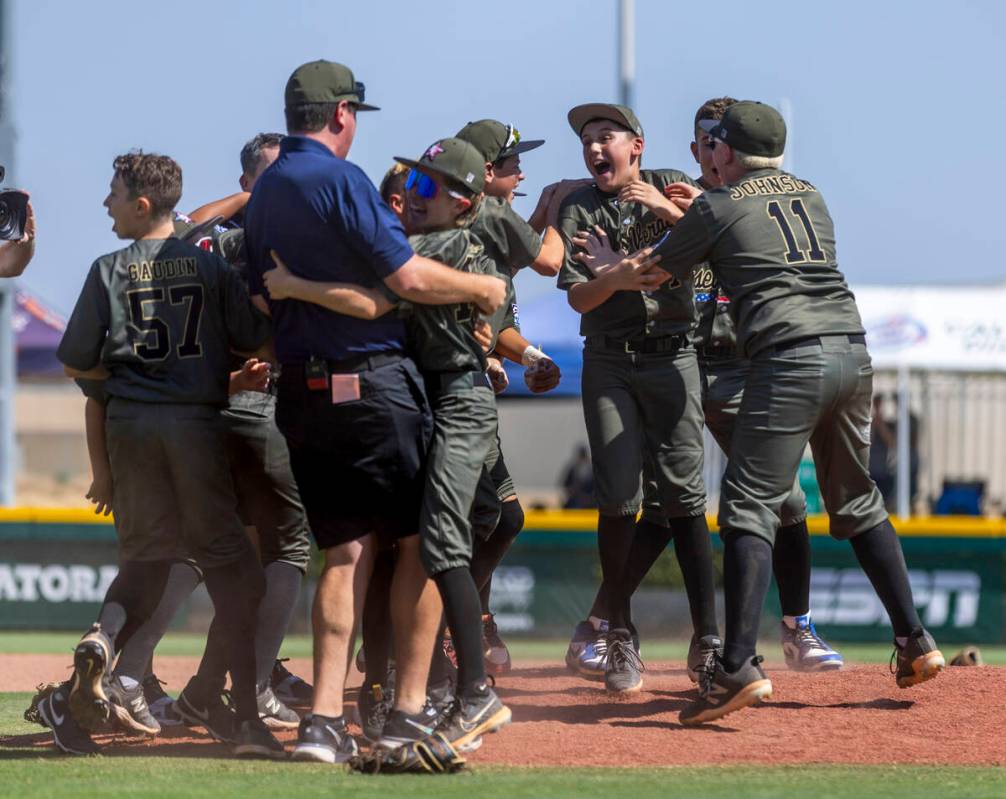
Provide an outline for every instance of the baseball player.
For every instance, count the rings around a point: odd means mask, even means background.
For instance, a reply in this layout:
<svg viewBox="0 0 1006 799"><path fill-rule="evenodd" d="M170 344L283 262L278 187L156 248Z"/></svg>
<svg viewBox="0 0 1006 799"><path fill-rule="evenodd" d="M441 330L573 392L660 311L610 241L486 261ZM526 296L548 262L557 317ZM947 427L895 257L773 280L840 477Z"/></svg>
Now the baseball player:
<svg viewBox="0 0 1006 799"><path fill-rule="evenodd" d="M471 305L426 305L398 302L399 313L406 316L413 354L421 369L433 409L435 422L420 520L421 551L425 568L438 585L457 656L458 682L456 701L434 730L458 750L477 747L483 733L496 731L510 721L511 713L487 683L482 653L480 600L470 569L474 541L469 516L497 423L495 401L485 374L485 352L474 335L475 311ZM406 211L409 230L424 232L409 238L415 250L461 270L492 274L494 267L468 229L478 212L484 186L483 158L472 145L454 137L434 142L418 160L395 158L411 169L405 185L408 196ZM278 269L263 275L270 297L315 302L342 313L365 318L380 317L394 306L381 290L346 284L310 282L293 276L274 255ZM408 715L396 710L388 719L378 744L389 748L415 741L425 718L420 714Z"/></svg>
<svg viewBox="0 0 1006 799"><path fill-rule="evenodd" d="M595 103L573 107L567 118L582 144L584 161L594 182L567 195L559 210L559 224L567 249L558 285L568 292L569 305L582 314L580 333L585 337L582 398L599 507L598 542L603 581L589 621L579 624L566 659L574 663L603 629L598 611L605 606L610 626L605 639L605 685L612 692L640 691L642 665L629 628L629 598L622 579L641 500L641 477L644 461L651 460L661 504L675 538L689 542L678 549L683 573L711 570L702 473L703 449L699 372L689 335L696 323L691 281L661 280L658 275L619 266L598 277L575 256L582 250L573 242L580 232L600 227L615 246L630 253L657 241L683 214L663 193L665 186L692 180L677 170L643 170L640 164L645 145L642 127L632 110L623 106ZM695 629L698 638L716 633L711 578L705 596L697 598L710 629Z"/></svg>
<svg viewBox="0 0 1006 799"><path fill-rule="evenodd" d="M173 237L172 211L181 194L181 169L165 156L134 153L116 158L111 190L105 202L117 236L134 241L129 247L98 259L92 266L57 353L72 378L105 379L107 439L120 551L120 571L107 593L96 623L75 648L73 678L41 701L38 709L61 751L80 754L97 748L81 728L92 728L108 718L112 710L104 681L114 658L158 603L177 550L179 533L201 567L218 616L223 622L238 725L234 753L279 756L284 750L259 719L255 697L254 617L264 588L262 569L235 513L235 502L218 411L226 403L230 348L249 353L263 346L269 336L269 321L250 305L246 289L232 269L217 257Z"/></svg>
<svg viewBox="0 0 1006 799"><path fill-rule="evenodd" d="M700 698L681 711L681 723L700 725L770 697L772 688L755 653L761 606L768 587L782 506L789 494L806 445L810 443L833 537L848 540L888 613L894 629L897 685L904 688L935 677L946 662L916 613L902 550L878 491L868 474L869 434L873 372L857 307L837 265L834 226L821 194L811 183L780 171L787 133L783 119L772 107L756 102L737 102L726 109L720 120L703 120L698 124L709 133L713 165L723 185L706 191L682 183L669 190L691 208L655 250L659 270L683 279L699 264L707 261L731 302L739 352L751 362L731 441L720 503L719 524L725 550L726 629L724 651L700 686Z"/></svg>

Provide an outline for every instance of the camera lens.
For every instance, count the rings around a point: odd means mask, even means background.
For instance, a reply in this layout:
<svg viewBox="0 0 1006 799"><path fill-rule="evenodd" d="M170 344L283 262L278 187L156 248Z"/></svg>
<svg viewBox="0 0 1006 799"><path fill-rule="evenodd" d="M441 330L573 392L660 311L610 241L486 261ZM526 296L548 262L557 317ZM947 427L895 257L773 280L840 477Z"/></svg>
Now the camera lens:
<svg viewBox="0 0 1006 799"><path fill-rule="evenodd" d="M15 190L0 191L0 240L17 240L21 238L24 232L27 221L27 212L28 194Z"/></svg>
<svg viewBox="0 0 1006 799"><path fill-rule="evenodd" d="M0 239L7 239L8 237L3 234L7 233L11 225L11 217L12 215L10 205L4 200L0 198Z"/></svg>

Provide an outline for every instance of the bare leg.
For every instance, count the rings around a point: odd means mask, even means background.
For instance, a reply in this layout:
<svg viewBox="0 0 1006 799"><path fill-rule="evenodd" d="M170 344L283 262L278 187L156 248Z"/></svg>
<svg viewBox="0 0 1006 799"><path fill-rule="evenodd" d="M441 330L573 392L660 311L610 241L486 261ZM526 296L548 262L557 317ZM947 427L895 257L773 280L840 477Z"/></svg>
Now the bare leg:
<svg viewBox="0 0 1006 799"><path fill-rule="evenodd" d="M418 713L425 703L428 672L442 613L442 604L436 584L428 578L419 558L419 535L399 540L399 550L391 590L391 609L397 667L395 709L410 714Z"/></svg>
<svg viewBox="0 0 1006 799"><path fill-rule="evenodd" d="M332 718L340 717L343 713L343 695L357 622L360 617L373 562L374 543L372 535L361 539L326 549L324 566L319 581L312 613L314 641L314 694L313 713Z"/></svg>

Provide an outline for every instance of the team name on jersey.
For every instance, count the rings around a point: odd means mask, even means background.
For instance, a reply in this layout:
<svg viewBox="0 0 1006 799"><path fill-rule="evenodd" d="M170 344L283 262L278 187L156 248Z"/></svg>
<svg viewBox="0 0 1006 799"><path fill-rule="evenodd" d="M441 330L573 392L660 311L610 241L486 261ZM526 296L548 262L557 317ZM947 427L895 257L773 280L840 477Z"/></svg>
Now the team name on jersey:
<svg viewBox="0 0 1006 799"><path fill-rule="evenodd" d="M657 218L645 222L639 221L623 227L620 238L624 250L630 254L654 242L663 232L669 228L668 224L661 219Z"/></svg>
<svg viewBox="0 0 1006 799"><path fill-rule="evenodd" d="M134 283L194 276L198 274L197 258L192 257L183 258L135 262L128 265L127 270L130 282Z"/></svg>
<svg viewBox="0 0 1006 799"><path fill-rule="evenodd" d="M747 197L810 192L817 192L816 188L810 183L786 174L775 176L749 179L741 182L732 187L729 195L732 200L740 200Z"/></svg>

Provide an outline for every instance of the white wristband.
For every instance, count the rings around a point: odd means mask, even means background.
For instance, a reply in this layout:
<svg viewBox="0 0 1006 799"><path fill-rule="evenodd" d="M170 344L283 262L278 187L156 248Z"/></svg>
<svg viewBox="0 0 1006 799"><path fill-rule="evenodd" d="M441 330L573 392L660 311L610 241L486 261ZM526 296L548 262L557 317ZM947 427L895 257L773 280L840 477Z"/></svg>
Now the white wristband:
<svg viewBox="0 0 1006 799"><path fill-rule="evenodd" d="M528 345L522 354L521 359L521 363L526 367L531 367L540 360L547 357L545 353L532 345Z"/></svg>

